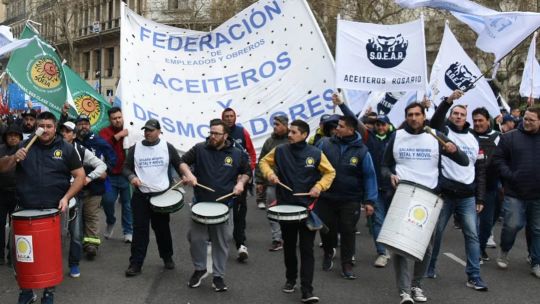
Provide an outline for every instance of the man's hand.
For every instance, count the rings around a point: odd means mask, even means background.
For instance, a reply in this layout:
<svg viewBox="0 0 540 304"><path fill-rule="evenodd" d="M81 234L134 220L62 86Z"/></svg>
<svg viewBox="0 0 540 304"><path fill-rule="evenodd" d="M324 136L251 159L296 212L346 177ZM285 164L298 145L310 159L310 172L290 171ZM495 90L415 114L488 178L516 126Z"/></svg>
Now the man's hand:
<svg viewBox="0 0 540 304"><path fill-rule="evenodd" d="M116 140L119 140L129 135L128 129L123 129L123 130L115 134L114 136Z"/></svg>
<svg viewBox="0 0 540 304"><path fill-rule="evenodd" d="M92 179L87 176L85 177L84 186L85 186L89 184L91 181L92 183Z"/></svg>
<svg viewBox="0 0 540 304"><path fill-rule="evenodd" d="M62 109L61 111L62 115L67 115L67 114L69 110L70 106L68 102L65 102L63 105Z"/></svg>
<svg viewBox="0 0 540 304"><path fill-rule="evenodd" d="M27 152L26 148L23 147L18 150L17 151L15 154L16 161L20 161L25 160L25 159L27 156Z"/></svg>
<svg viewBox="0 0 540 304"><path fill-rule="evenodd" d="M374 210L373 206L369 204L365 204L364 206L365 210L367 216L371 216L374 212Z"/></svg>
<svg viewBox="0 0 540 304"><path fill-rule="evenodd" d="M454 90L450 96L448 96L446 101L450 104L451 104L456 100L460 98L464 95L464 92L460 90Z"/></svg>
<svg viewBox="0 0 540 304"><path fill-rule="evenodd" d="M244 190L244 184L241 182L237 182L237 183L233 189L233 192L235 196L239 196Z"/></svg>
<svg viewBox="0 0 540 304"><path fill-rule="evenodd" d="M391 175L390 177L392 186L394 187L392 188L397 188L397 186L400 180L398 176L396 175Z"/></svg>
<svg viewBox="0 0 540 304"><path fill-rule="evenodd" d="M280 181L276 174L272 174L267 177L269 178L267 178L270 183L274 184L274 185L279 183Z"/></svg>
<svg viewBox="0 0 540 304"><path fill-rule="evenodd" d="M310 191L309 192L309 196L311 197L318 198L320 195L321 191L316 187L312 187Z"/></svg>
<svg viewBox="0 0 540 304"><path fill-rule="evenodd" d="M194 187L197 185L197 178L192 174L188 175L190 176L186 176L186 175L182 178L182 182L184 185L188 185Z"/></svg>
<svg viewBox="0 0 540 304"><path fill-rule="evenodd" d="M66 197L63 197L59 202L58 208L62 213L66 211L67 209L68 203L69 203Z"/></svg>
<svg viewBox="0 0 540 304"><path fill-rule="evenodd" d="M484 205L482 204L476 204L476 211L477 213L481 213L484 208Z"/></svg>
<svg viewBox="0 0 540 304"><path fill-rule="evenodd" d="M133 178L130 182L132 186L133 184L133 186L138 188L142 186L142 181L137 177Z"/></svg>
<svg viewBox="0 0 540 304"><path fill-rule="evenodd" d="M342 104L343 104L343 102L340 97L338 93L336 92L334 92L332 96L332 101L334 106L338 106Z"/></svg>
<svg viewBox="0 0 540 304"><path fill-rule="evenodd" d="M443 147L444 150L450 153L455 153L457 151L457 147L455 146L456 145L450 142L447 142Z"/></svg>
<svg viewBox="0 0 540 304"><path fill-rule="evenodd" d="M256 184L256 193L258 194L262 194L264 190L264 184Z"/></svg>

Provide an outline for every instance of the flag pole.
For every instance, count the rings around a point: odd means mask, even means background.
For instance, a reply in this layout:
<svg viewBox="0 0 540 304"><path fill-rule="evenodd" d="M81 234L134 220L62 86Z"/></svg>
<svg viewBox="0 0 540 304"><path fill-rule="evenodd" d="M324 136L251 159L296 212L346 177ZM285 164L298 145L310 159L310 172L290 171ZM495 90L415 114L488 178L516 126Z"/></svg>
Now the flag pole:
<svg viewBox="0 0 540 304"><path fill-rule="evenodd" d="M530 58L532 59L530 65L531 63L531 81L530 94L528 102L531 107L534 103L533 93L534 89L534 63L536 59L535 56L534 58ZM534 32L533 41L536 43L537 31ZM534 46L535 52L536 54L536 44Z"/></svg>

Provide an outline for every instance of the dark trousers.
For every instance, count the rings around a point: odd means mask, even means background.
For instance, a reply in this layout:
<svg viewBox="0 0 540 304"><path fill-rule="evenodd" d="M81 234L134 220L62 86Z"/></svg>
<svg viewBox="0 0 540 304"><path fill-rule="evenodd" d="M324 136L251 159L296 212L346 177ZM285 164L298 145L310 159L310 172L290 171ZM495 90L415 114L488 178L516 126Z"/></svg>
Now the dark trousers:
<svg viewBox="0 0 540 304"><path fill-rule="evenodd" d="M245 245L246 237L245 231L246 227L247 203L247 189L242 194L234 199L233 208L233 223L234 221L233 237L235 241L237 249L242 245Z"/></svg>
<svg viewBox="0 0 540 304"><path fill-rule="evenodd" d="M327 225L329 229L328 233L321 233L321 238L325 254L330 255L333 253L333 248L337 248L337 241L338 233L340 234L341 246L341 264L352 264L352 257L355 252L355 227L360 211L360 202L347 202L324 199L320 199L317 203L316 207L317 213L323 222Z"/></svg>
<svg viewBox="0 0 540 304"><path fill-rule="evenodd" d="M17 203L17 199L16 192L12 191L0 190L0 240L1 251L0 252L0 259L4 259L6 251L6 248L9 249L6 245L6 241L5 236L6 235L5 228L8 217L12 214L15 208Z"/></svg>
<svg viewBox="0 0 540 304"><path fill-rule="evenodd" d="M170 258L173 254L172 239L169 224L170 218L168 213L156 213L151 209L149 200L150 196L135 190L132 197L131 205L133 216L133 241L131 245L131 251L130 264L134 264L142 266L145 258L149 241L149 228L150 224L154 231L158 247L159 254L162 259Z"/></svg>
<svg viewBox="0 0 540 304"><path fill-rule="evenodd" d="M314 261L313 244L316 232L308 230L304 222L296 222L292 223L280 222L282 234L284 251L284 258L286 269L286 277L287 281L297 282L296 281L298 274L298 264L296 252L297 241L299 238L300 260L301 258L300 273L301 288L302 292L313 292L312 284L314 271Z"/></svg>

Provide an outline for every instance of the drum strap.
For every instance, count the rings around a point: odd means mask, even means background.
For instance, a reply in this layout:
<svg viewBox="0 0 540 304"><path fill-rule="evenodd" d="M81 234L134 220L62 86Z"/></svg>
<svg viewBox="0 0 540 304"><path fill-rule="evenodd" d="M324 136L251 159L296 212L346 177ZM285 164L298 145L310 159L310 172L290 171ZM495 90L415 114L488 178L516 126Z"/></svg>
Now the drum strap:
<svg viewBox="0 0 540 304"><path fill-rule="evenodd" d="M315 205L318 200L318 198L315 198L311 204L307 207L309 211L312 211L315 206Z"/></svg>

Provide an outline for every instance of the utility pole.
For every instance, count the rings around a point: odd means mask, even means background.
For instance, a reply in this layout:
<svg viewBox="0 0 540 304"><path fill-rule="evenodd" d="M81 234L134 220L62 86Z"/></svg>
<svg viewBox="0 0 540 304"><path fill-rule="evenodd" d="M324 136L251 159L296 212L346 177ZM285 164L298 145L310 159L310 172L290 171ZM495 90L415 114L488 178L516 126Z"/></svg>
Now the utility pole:
<svg viewBox="0 0 540 304"><path fill-rule="evenodd" d="M95 21L94 20L92 30L93 28L93 32L98 34L98 38L99 42L98 44L99 50L99 54L98 71L96 72L96 76L98 76L98 91L101 96L102 92L102 47L101 26L100 21Z"/></svg>

